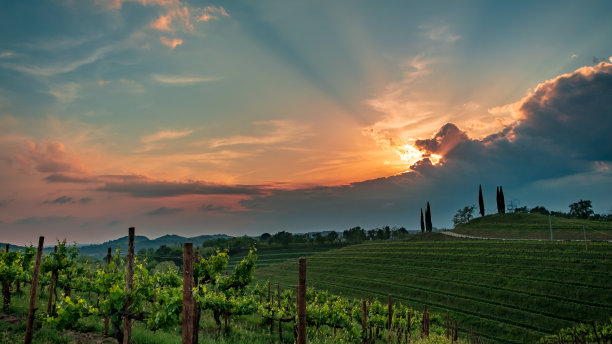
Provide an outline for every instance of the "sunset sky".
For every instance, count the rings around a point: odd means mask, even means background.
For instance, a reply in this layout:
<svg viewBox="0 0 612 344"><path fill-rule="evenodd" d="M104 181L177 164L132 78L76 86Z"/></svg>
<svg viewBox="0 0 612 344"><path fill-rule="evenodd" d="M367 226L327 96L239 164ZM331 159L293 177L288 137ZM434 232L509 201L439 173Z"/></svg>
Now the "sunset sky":
<svg viewBox="0 0 612 344"><path fill-rule="evenodd" d="M550 209L566 211L569 203L588 198L598 213L612 213L612 30L610 1L387 1L228 1L134 0L51 0L47 1L2 1L0 10L0 240L20 244L35 242L39 235L83 243L98 242L126 235L128 226L135 226L138 234L155 237L165 234L195 235L221 233L232 235L347 229L354 226L369 228L387 225L417 229L420 209L430 200L434 227L449 228L456 209L477 202L478 185L482 183L487 211L494 212L494 186L503 185L506 200L521 206L543 205Z"/></svg>

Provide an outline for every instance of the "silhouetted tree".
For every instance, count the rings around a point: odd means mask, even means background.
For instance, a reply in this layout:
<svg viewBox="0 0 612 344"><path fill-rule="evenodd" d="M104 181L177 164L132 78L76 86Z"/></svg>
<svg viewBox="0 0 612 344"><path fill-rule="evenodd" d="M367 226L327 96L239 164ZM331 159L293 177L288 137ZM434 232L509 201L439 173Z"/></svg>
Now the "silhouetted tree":
<svg viewBox="0 0 612 344"><path fill-rule="evenodd" d="M425 216L425 222L426 230L429 232L431 232L433 227L432 225L431 214L430 205L428 201L427 204Z"/></svg>
<svg viewBox="0 0 612 344"><path fill-rule="evenodd" d="M331 231L326 237L327 241L328 241L333 244L334 243L338 240L338 233L334 231Z"/></svg>
<svg viewBox="0 0 612 344"><path fill-rule="evenodd" d="M423 211L421 207L420 218L420 226L421 232L424 232L425 231L425 227L424 220Z"/></svg>
<svg viewBox="0 0 612 344"><path fill-rule="evenodd" d="M529 210L530 213L539 213L545 215L549 215L550 213L545 207L541 206L537 206Z"/></svg>
<svg viewBox="0 0 612 344"><path fill-rule="evenodd" d="M354 227L346 231L345 229L343 232L343 238L346 242L353 243L359 243L366 240L367 238L366 232L360 227Z"/></svg>
<svg viewBox="0 0 612 344"><path fill-rule="evenodd" d="M497 186L496 189L496 196L497 212L498 214L501 213L500 208L500 199L499 186Z"/></svg>
<svg viewBox="0 0 612 344"><path fill-rule="evenodd" d="M569 205L570 210L569 212L569 216L573 218L588 219L590 215L594 213L592 209L592 205L590 200L580 200L579 202L573 203Z"/></svg>
<svg viewBox="0 0 612 344"><path fill-rule="evenodd" d="M500 199L500 213L505 214L505 200L503 192L502 186L499 187Z"/></svg>
<svg viewBox="0 0 612 344"><path fill-rule="evenodd" d="M481 216L483 216L485 215L485 211L483 198L481 185L479 185L479 208Z"/></svg>
<svg viewBox="0 0 612 344"><path fill-rule="evenodd" d="M470 205L458 210L457 211L453 218L453 222L455 227L460 224L466 223L470 221L473 217L473 213L475 209L475 205Z"/></svg>

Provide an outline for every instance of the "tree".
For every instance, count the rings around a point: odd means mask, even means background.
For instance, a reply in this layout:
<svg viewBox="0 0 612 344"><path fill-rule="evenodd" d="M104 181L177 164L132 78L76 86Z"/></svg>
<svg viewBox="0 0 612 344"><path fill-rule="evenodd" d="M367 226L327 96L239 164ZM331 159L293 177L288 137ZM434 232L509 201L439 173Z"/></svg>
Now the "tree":
<svg viewBox="0 0 612 344"><path fill-rule="evenodd" d="M460 224L466 223L470 221L473 217L473 214L475 209L475 205L470 205L460 209L459 208L453 218L453 222L455 227Z"/></svg>
<svg viewBox="0 0 612 344"><path fill-rule="evenodd" d="M428 201L427 204L425 218L425 222L426 230L429 232L431 232L433 227L432 225L431 214L430 205Z"/></svg>
<svg viewBox="0 0 612 344"><path fill-rule="evenodd" d="M285 231L280 231L275 234L270 238L270 242L274 243L278 243L284 246L288 246L291 243L293 234Z"/></svg>
<svg viewBox="0 0 612 344"><path fill-rule="evenodd" d="M592 205L590 200L580 200L579 202L573 203L569 205L570 210L568 215L573 218L586 219L590 216L594 214L592 209Z"/></svg>
<svg viewBox="0 0 612 344"><path fill-rule="evenodd" d="M424 222L423 211L421 207L420 218L420 226L421 232L424 232L425 231L425 227Z"/></svg>
<svg viewBox="0 0 612 344"><path fill-rule="evenodd" d="M337 241L338 237L338 233L334 231L330 231L326 237L327 241L328 241L333 244L334 243Z"/></svg>
<svg viewBox="0 0 612 344"><path fill-rule="evenodd" d="M502 186L499 187L500 199L500 212L501 214L505 214L505 200L503 192Z"/></svg>
<svg viewBox="0 0 612 344"><path fill-rule="evenodd" d="M268 239L272 236L270 234L266 232L267 233L263 233L260 237L260 240L265 241L270 240Z"/></svg>
<svg viewBox="0 0 612 344"><path fill-rule="evenodd" d="M485 214L484 202L483 198L481 185L479 185L479 208L481 216L484 216Z"/></svg>
<svg viewBox="0 0 612 344"><path fill-rule="evenodd" d="M343 232L343 236L342 236L345 241L349 243L361 243L361 242L366 240L367 238L366 232L360 227L354 227L346 231L345 229Z"/></svg>
<svg viewBox="0 0 612 344"><path fill-rule="evenodd" d="M549 215L550 213L545 207L541 206L537 206L529 210L530 213L537 213L545 215Z"/></svg>
<svg viewBox="0 0 612 344"><path fill-rule="evenodd" d="M501 213L500 208L500 199L499 186L497 186L496 189L496 196L497 212L498 214Z"/></svg>

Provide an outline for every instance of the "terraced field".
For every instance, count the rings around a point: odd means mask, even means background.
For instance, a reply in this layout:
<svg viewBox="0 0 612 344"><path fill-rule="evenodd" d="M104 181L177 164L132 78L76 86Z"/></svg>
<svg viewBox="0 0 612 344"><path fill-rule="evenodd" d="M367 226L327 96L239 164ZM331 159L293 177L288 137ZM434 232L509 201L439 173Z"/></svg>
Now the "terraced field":
<svg viewBox="0 0 612 344"><path fill-rule="evenodd" d="M458 225L452 232L471 236L516 239L527 239L550 240L550 229L552 226L553 239L558 240L579 240L608 241L612 240L612 222L577 219L572 219L553 216L549 217L545 215L534 213L512 213L508 214L493 214L482 217L478 217L473 219L467 223Z"/></svg>
<svg viewBox="0 0 612 344"><path fill-rule="evenodd" d="M342 246L325 245L317 246L311 246L301 245L299 246L292 246L284 248L272 248L270 247L258 248L257 253L258 257L257 262L257 268L263 268L275 264L281 263L290 260L297 260L298 257L307 257L319 253L325 252L331 249L337 248ZM227 267L228 272L232 270L248 252L244 251L235 253L230 256L230 260Z"/></svg>
<svg viewBox="0 0 612 344"><path fill-rule="evenodd" d="M542 336L572 325L576 322L607 321L612 315L612 243L590 243L586 251L584 243L556 242L454 241L424 241L390 242L356 245L308 256L308 285L345 295L364 298L370 296L382 299L391 293L396 301L420 308L426 303L434 312L445 313L448 309L453 317L457 317L460 330L469 332L470 326L489 342L518 343L535 342ZM297 258L287 262L271 265L256 272L256 280L277 282L286 287L294 287L297 279Z"/></svg>

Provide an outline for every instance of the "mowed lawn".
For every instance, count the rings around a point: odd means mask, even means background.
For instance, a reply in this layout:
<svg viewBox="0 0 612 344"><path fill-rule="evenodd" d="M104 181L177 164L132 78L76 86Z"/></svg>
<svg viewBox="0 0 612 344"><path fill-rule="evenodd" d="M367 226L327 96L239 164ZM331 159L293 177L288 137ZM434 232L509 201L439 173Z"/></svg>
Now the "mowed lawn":
<svg viewBox="0 0 612 344"><path fill-rule="evenodd" d="M344 295L360 298L375 297L383 300L391 293L394 300L421 309L425 304L433 311L444 315L448 309L451 316L458 318L458 325L464 336L471 328L489 342L518 343L537 342L540 337L570 326L577 322L608 321L612 314L612 243L588 243L586 250L584 243L564 242L455 240L433 241L414 241L370 243L351 246L307 256L307 285ZM297 281L297 258L283 263L273 264L257 270L256 281L278 283L287 288L294 288Z"/></svg>

